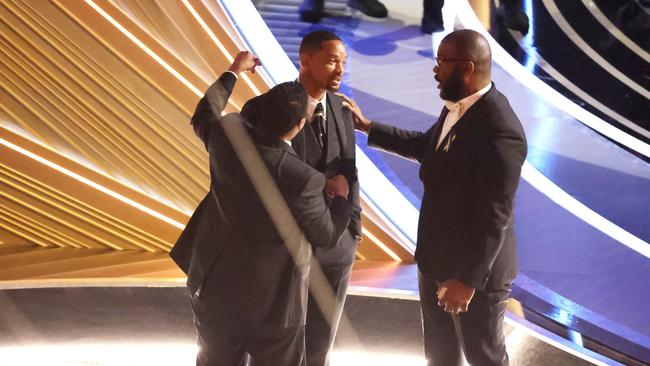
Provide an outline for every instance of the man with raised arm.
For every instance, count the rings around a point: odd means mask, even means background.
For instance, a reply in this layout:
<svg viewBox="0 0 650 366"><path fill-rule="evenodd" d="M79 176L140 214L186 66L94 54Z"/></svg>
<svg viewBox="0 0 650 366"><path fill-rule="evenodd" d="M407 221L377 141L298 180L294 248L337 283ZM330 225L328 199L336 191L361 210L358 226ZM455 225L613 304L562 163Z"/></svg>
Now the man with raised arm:
<svg viewBox="0 0 650 366"><path fill-rule="evenodd" d="M310 246L328 248L336 246L349 223L352 209L348 199L348 183L344 175L335 175L326 183L325 176L305 163L294 151L290 142L305 124L307 93L300 83L292 82L280 84L258 98L264 121L253 127L238 114L221 115L239 74L253 69L260 63L251 53L241 52L231 66L208 90L198 104L191 121L194 131L204 143L209 153L211 180L209 191L194 213L170 254L187 276L199 347L197 365L239 366L249 353L257 366L305 365L304 329L306 313L309 268L312 251Z"/></svg>

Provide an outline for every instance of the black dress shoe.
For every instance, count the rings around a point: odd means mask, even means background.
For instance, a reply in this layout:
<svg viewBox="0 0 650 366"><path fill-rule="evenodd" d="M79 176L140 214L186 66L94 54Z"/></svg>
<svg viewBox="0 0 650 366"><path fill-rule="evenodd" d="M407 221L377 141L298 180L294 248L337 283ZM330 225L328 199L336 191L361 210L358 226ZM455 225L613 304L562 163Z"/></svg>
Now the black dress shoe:
<svg viewBox="0 0 650 366"><path fill-rule="evenodd" d="M376 18L385 18L388 16L388 12L386 8L382 3L377 0L348 0L348 5L352 8L356 9L368 16Z"/></svg>
<svg viewBox="0 0 650 366"><path fill-rule="evenodd" d="M420 28L421 32L427 34L431 34L435 32L439 32L444 31L444 26L442 23L428 22L423 21Z"/></svg>
<svg viewBox="0 0 650 366"><path fill-rule="evenodd" d="M304 22L315 23L319 23L324 15L324 0L304 0L299 9L299 13L300 19Z"/></svg>
<svg viewBox="0 0 650 366"><path fill-rule="evenodd" d="M517 6L510 6L502 4L497 11L497 21L503 24L507 28L514 30L519 31L523 34L527 34L529 27L529 20L523 9Z"/></svg>

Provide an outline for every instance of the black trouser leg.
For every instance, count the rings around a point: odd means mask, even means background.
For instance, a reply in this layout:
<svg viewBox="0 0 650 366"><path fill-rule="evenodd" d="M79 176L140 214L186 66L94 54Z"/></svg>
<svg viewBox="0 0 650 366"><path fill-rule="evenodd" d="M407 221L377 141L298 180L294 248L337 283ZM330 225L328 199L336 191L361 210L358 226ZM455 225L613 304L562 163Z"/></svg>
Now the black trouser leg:
<svg viewBox="0 0 650 366"><path fill-rule="evenodd" d="M217 321L210 310L214 311L214 305L195 296L191 300L195 326L198 334L197 342L199 347L196 363L197 366L247 366L247 354L251 355L252 359L250 364L257 366L305 366L305 353L304 326L273 329L242 328L236 324L228 324L222 319Z"/></svg>
<svg viewBox="0 0 650 366"><path fill-rule="evenodd" d="M243 344L240 339L227 335L220 327L209 320L209 316L206 312L206 305L199 299L194 296L191 300L195 326L198 334L197 340L198 348L196 363L197 366L238 366L242 364L246 354Z"/></svg>
<svg viewBox="0 0 650 366"><path fill-rule="evenodd" d="M507 289L484 292L477 292L470 306L469 311L458 316L460 324L461 333L464 340L465 352L465 357L470 365L483 365L506 366L509 362L505 344L505 338L503 332L503 320L508 299L510 295L510 288Z"/></svg>
<svg viewBox="0 0 650 366"><path fill-rule="evenodd" d="M461 346L455 331L454 323L452 317L437 305L438 301L436 293L438 287L435 281L425 279L418 271L418 280L423 326L425 357L429 366L462 366L462 351Z"/></svg>
<svg viewBox="0 0 650 366"><path fill-rule="evenodd" d="M310 293L308 303L307 317L305 338L306 344L307 366L325 366L329 364L328 355L333 345L342 313L345 301L351 269L351 265L339 268L323 268L323 271L336 297L336 307L334 311L334 317L329 320L325 319L317 304L314 297Z"/></svg>
<svg viewBox="0 0 650 366"><path fill-rule="evenodd" d="M423 0L423 23L426 21L442 25L443 23L442 12L442 8L444 4L444 0Z"/></svg>
<svg viewBox="0 0 650 366"><path fill-rule="evenodd" d="M494 291L477 291L470 304L468 312L452 316L437 305L438 300L436 294L438 286L434 281L426 279L419 273L419 284L425 343L425 356L429 365L437 365L447 366L462 365L462 356L463 352L469 364L479 366L504 366L509 364L505 346L505 338L503 334L503 319L508 298L510 294L509 286L503 289Z"/></svg>
<svg viewBox="0 0 650 366"><path fill-rule="evenodd" d="M305 366L305 354L304 327L294 327L283 329L276 334L262 337L253 335L250 337L244 337L244 343L245 349L250 353L255 366L277 366L281 365L292 366Z"/></svg>
<svg viewBox="0 0 650 366"><path fill-rule="evenodd" d="M499 2L505 6L511 7L523 10L523 0L502 0Z"/></svg>

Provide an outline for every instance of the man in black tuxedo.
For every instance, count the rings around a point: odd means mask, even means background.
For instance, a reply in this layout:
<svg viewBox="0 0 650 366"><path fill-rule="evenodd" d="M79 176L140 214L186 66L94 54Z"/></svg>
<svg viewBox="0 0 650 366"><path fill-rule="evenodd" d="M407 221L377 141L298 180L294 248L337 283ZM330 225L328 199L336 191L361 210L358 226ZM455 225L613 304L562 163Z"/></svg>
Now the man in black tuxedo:
<svg viewBox="0 0 650 366"><path fill-rule="evenodd" d="M306 331L307 365L312 366L328 365L328 354L334 342L345 301L350 274L358 243L362 236L360 216L359 189L355 163L355 144L354 125L350 112L342 106L343 99L334 92L339 89L347 56L343 42L334 33L322 30L309 33L303 38L300 48L300 68L299 81L309 93L307 112L309 122L292 140L292 145L297 154L311 166L329 177L339 174L345 175L349 183L349 203L354 207L348 230L344 233L336 247L332 249L314 248L314 254L328 281L336 297L336 304L331 317L325 317L311 292L319 290L310 286ZM258 114L257 98L253 98L242 108L242 115L246 116Z"/></svg>
<svg viewBox="0 0 650 366"><path fill-rule="evenodd" d="M307 94L303 86L295 82L280 84L258 99L265 120L250 128L238 113L220 116L241 71L252 70L260 62L248 52L241 52L230 67L208 90L198 104L191 122L195 132L205 144L209 154L211 181L209 192L199 205L170 254L187 276L199 345L197 365L239 366L248 352L258 366L304 365L304 331L310 262L312 254L310 246L329 248L335 246L348 226L352 209L347 199L348 183L344 176L338 175L326 182L325 176L311 167L296 155L289 142L304 126ZM324 190L330 202L326 204Z"/></svg>
<svg viewBox="0 0 650 366"><path fill-rule="evenodd" d="M324 0L303 0L303 1L299 8L299 14L302 21L313 23L318 23L327 14L324 10ZM385 18L389 15L385 5L378 0L348 0L347 2L349 7L356 9L368 16L376 18Z"/></svg>
<svg viewBox="0 0 650 366"><path fill-rule="evenodd" d="M527 150L526 140L522 126L506 99L491 82L491 52L487 40L476 31L462 30L451 33L443 39L438 50L434 71L445 105L438 121L426 132L409 131L368 120L352 100L345 102L354 113L357 128L368 133L368 144L421 163L420 177L424 185L424 194L420 211L416 256L419 272L419 285L425 344L425 355L430 365L462 365L462 352L471 365L508 365L502 326L503 318L512 283L517 271L516 246L513 225L513 202Z"/></svg>
<svg viewBox="0 0 650 366"><path fill-rule="evenodd" d="M529 19L524 11L523 0L500 0L498 8L496 12L496 17L497 23L503 24L507 28L519 31L523 34L528 33L529 23ZM435 32L439 32L444 30L442 11L444 4L444 0L423 0L423 15L421 23L421 32L429 34Z"/></svg>

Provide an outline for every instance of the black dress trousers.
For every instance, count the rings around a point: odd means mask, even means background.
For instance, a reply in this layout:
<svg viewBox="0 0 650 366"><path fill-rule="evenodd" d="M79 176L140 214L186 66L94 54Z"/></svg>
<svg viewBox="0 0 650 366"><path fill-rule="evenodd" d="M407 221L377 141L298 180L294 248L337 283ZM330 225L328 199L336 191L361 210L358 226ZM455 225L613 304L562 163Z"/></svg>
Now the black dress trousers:
<svg viewBox="0 0 650 366"><path fill-rule="evenodd" d="M476 291L467 312L456 315L452 315L444 311L438 304L438 299L436 293L438 286L436 282L426 278L418 271L418 277L424 336L425 357L429 366L448 366L463 365L462 353L471 366L503 366L508 365L508 357L505 346L505 338L503 332L503 320L508 299L510 295L510 283L501 289L490 291Z"/></svg>

